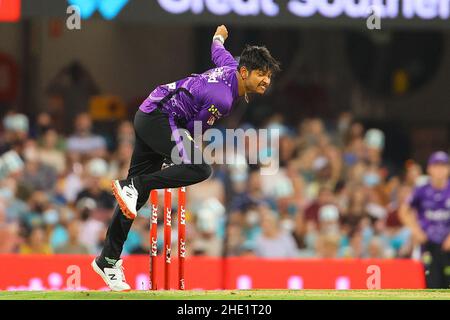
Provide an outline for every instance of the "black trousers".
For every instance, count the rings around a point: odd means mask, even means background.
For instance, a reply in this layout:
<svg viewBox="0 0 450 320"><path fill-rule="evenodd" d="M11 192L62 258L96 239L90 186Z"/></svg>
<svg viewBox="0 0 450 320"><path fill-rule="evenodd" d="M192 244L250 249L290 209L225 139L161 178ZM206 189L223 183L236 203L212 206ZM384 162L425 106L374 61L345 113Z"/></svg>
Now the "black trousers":
<svg viewBox="0 0 450 320"><path fill-rule="evenodd" d="M137 211L147 202L151 190L155 189L172 188L191 185L206 180L212 173L211 167L203 161L200 149L196 146L186 130L182 129L176 131L177 125L164 113L158 109L148 114L138 110L134 119L135 139L135 145L127 178L133 178L134 184L139 193ZM118 206L116 206L111 223L107 232L104 247L101 254L101 258L107 258L115 260L119 259L125 242L133 221L125 217ZM163 169L161 168L164 162L173 164Z"/></svg>
<svg viewBox="0 0 450 320"><path fill-rule="evenodd" d="M440 244L430 242L425 243L421 248L422 254L422 260L424 264L425 270L425 275L427 288L437 289L442 288L450 289L450 252L445 252Z"/></svg>

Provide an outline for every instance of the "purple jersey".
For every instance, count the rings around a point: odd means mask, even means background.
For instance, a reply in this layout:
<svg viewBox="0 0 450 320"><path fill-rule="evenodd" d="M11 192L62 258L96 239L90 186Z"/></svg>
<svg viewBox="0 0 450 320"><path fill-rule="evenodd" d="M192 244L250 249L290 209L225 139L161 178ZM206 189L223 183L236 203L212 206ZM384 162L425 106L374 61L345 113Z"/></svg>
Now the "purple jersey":
<svg viewBox="0 0 450 320"><path fill-rule="evenodd" d="M194 74L187 78L168 84L158 86L144 101L139 108L143 112L148 113L160 106L162 111L166 113L179 125L184 127L193 133L194 121L202 121L202 132L211 127L215 121L231 112L232 106L238 97L238 83L236 75L238 63L233 57L224 47L220 41L214 40L211 47L212 61L217 67L198 75Z"/></svg>
<svg viewBox="0 0 450 320"><path fill-rule="evenodd" d="M428 239L432 242L439 244L443 242L450 232L450 180L444 189L438 190L432 187L429 183L423 186L416 188L410 200L410 206L417 210L420 225L427 235Z"/></svg>

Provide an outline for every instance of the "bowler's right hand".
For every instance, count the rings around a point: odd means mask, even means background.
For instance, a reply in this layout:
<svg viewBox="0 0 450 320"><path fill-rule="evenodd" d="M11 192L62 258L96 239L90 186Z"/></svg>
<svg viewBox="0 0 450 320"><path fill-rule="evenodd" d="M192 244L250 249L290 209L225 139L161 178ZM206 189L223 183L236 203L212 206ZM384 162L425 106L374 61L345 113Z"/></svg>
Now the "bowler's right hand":
<svg viewBox="0 0 450 320"><path fill-rule="evenodd" d="M215 34L215 36L217 35L221 35L224 39L225 41L228 37L228 31L226 27L224 26L226 25L221 25L217 27Z"/></svg>

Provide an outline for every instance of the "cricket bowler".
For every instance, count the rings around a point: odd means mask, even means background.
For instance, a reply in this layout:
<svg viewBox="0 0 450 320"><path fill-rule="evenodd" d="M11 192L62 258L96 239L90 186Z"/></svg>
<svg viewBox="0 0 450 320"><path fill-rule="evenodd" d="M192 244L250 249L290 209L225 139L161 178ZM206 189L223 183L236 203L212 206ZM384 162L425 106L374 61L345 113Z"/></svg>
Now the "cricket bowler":
<svg viewBox="0 0 450 320"><path fill-rule="evenodd" d="M263 46L246 46L237 62L224 46L228 33L227 28L222 24L217 29L213 37L211 48L212 61L216 67L201 74L193 74L187 78L157 87L140 106L134 118L135 144L127 179L112 181L113 193L118 203L107 233L104 247L100 255L91 264L95 272L99 274L112 291L130 291L130 287L125 280L121 255L124 243L137 212L147 202L151 190L187 186L206 180L212 173L212 167L202 161L193 161L192 157L203 159L200 150L195 144L192 138L195 120L202 123L202 132L211 127L217 120L230 114L236 101L243 96L248 103L248 94L264 94L271 83L272 76L280 70L280 63L272 57L267 48Z"/></svg>

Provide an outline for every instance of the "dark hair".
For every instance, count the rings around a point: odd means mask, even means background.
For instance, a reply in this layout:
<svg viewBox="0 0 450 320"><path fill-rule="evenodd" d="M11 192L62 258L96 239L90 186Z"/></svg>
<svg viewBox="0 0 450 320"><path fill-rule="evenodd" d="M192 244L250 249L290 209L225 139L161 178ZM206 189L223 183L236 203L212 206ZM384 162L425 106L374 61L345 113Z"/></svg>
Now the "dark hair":
<svg viewBox="0 0 450 320"><path fill-rule="evenodd" d="M246 45L240 56L239 61L238 70L244 65L250 72L254 70L261 70L265 72L271 71L273 75L281 70L280 66L280 62L273 58L270 53L268 49L264 46L254 46Z"/></svg>

